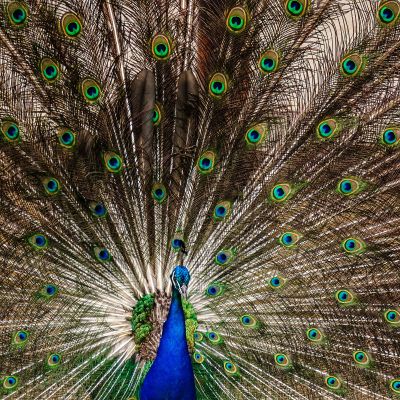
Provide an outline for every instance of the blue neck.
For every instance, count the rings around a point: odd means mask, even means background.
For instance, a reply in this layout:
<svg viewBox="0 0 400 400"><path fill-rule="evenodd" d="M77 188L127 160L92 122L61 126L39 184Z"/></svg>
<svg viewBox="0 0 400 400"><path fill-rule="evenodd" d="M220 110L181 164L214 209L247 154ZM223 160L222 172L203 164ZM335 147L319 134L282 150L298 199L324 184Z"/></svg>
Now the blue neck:
<svg viewBox="0 0 400 400"><path fill-rule="evenodd" d="M181 302L181 297L178 291L174 289L168 317L164 324L162 335L156 357L146 377L140 390L140 400L196 400L193 369L186 339L186 335L185 320Z"/></svg>

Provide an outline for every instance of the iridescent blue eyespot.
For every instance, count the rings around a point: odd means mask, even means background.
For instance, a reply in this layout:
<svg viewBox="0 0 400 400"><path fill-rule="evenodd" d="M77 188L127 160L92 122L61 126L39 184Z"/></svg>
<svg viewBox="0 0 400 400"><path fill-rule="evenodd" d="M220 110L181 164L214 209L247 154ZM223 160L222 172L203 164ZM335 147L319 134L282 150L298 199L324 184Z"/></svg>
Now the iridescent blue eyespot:
<svg viewBox="0 0 400 400"><path fill-rule="evenodd" d="M7 3L6 10L9 21L14 28L21 28L25 26L28 21L29 11L28 6L22 1L12 1Z"/></svg>
<svg viewBox="0 0 400 400"><path fill-rule="evenodd" d="M194 361L199 364L203 363L204 361L204 357L199 351L195 351L193 354Z"/></svg>
<svg viewBox="0 0 400 400"><path fill-rule="evenodd" d="M219 296L223 294L225 290L225 286L223 284L216 282L209 285L206 290L206 295L210 297L215 297Z"/></svg>
<svg viewBox="0 0 400 400"><path fill-rule="evenodd" d="M178 252L185 249L185 241L182 232L177 232L173 238L172 237L171 244L172 249L174 252Z"/></svg>
<svg viewBox="0 0 400 400"><path fill-rule="evenodd" d="M49 295L54 295L56 292L56 287L52 285L47 285L46 289L46 293Z"/></svg>
<svg viewBox="0 0 400 400"><path fill-rule="evenodd" d="M232 207L231 202L227 201L221 201L215 206L213 214L214 221L221 221L225 219L230 215Z"/></svg>
<svg viewBox="0 0 400 400"><path fill-rule="evenodd" d="M231 248L229 249L224 249L218 252L215 257L214 260L216 264L222 266L226 266L230 264L234 259L236 255L236 250L235 248Z"/></svg>
<svg viewBox="0 0 400 400"><path fill-rule="evenodd" d="M108 212L107 208L106 207L103 203L99 202L90 202L89 205L89 207L93 216L99 218L101 218L107 216Z"/></svg>
<svg viewBox="0 0 400 400"><path fill-rule="evenodd" d="M220 335L217 332L211 331L207 333L207 337L209 341L213 344L218 344L222 343L222 339Z"/></svg>
<svg viewBox="0 0 400 400"><path fill-rule="evenodd" d="M45 191L47 195L52 196L57 194L60 192L61 188L60 182L55 178L53 177L42 178L42 183Z"/></svg>
<svg viewBox="0 0 400 400"><path fill-rule="evenodd" d="M369 354L364 351L360 350L357 350L353 352L353 359L355 363L358 367L365 368L369 368L371 365L371 359L369 355Z"/></svg>
<svg viewBox="0 0 400 400"><path fill-rule="evenodd" d="M308 330L307 328L306 335L307 337L312 343L317 344L323 343L323 342L325 338L323 334L319 329L315 328L309 328Z"/></svg>
<svg viewBox="0 0 400 400"><path fill-rule="evenodd" d="M400 128L398 126L394 127L388 128L383 131L380 136L380 140L379 140L381 144L388 148L392 148L397 147L400 145Z"/></svg>
<svg viewBox="0 0 400 400"><path fill-rule="evenodd" d="M329 375L325 377L325 383L328 388L333 390L335 391L341 389L343 384L342 383L341 378L340 380L337 376L331 375Z"/></svg>
<svg viewBox="0 0 400 400"><path fill-rule="evenodd" d="M58 287L53 284L45 284L37 294L37 296L46 300L49 300L55 297L58 293Z"/></svg>
<svg viewBox="0 0 400 400"><path fill-rule="evenodd" d="M1 121L1 133L2 133L5 140L10 143L17 143L20 141L21 137L21 131L18 124L15 120L7 119L5 119Z"/></svg>
<svg viewBox="0 0 400 400"><path fill-rule="evenodd" d="M259 59L258 63L258 67L263 75L267 75L272 73L276 71L278 69L280 60L279 54L274 50L270 49L263 53L262 53Z"/></svg>
<svg viewBox="0 0 400 400"><path fill-rule="evenodd" d="M286 14L290 17L295 20L297 20L304 16L307 11L309 4L309 0L286 0L285 9Z"/></svg>
<svg viewBox="0 0 400 400"><path fill-rule="evenodd" d="M396 0L380 0L378 9L377 14L377 19L381 26L388 28L395 26L399 19L400 11L400 3Z"/></svg>
<svg viewBox="0 0 400 400"><path fill-rule="evenodd" d="M249 314L245 314L240 317L240 320L241 324L247 328L249 328L256 329L260 327L260 325L258 321L251 315Z"/></svg>
<svg viewBox="0 0 400 400"><path fill-rule="evenodd" d="M354 293L347 289L343 289L336 291L335 296L338 303L342 306L348 306L353 305L356 303L357 299L356 295Z"/></svg>
<svg viewBox="0 0 400 400"><path fill-rule="evenodd" d="M76 15L72 13L67 13L62 16L62 18L60 22L60 29L66 38L71 39L75 39L81 35L82 31L82 23L79 17Z"/></svg>
<svg viewBox="0 0 400 400"><path fill-rule="evenodd" d="M357 53L353 53L343 58L340 63L340 71L344 77L354 77L360 74L364 68L366 63L365 57Z"/></svg>
<svg viewBox="0 0 400 400"><path fill-rule="evenodd" d="M386 322L389 323L390 326L396 328L400 327L400 313L398 310L394 309L389 309L384 312L384 317Z"/></svg>
<svg viewBox="0 0 400 400"><path fill-rule="evenodd" d="M275 276L268 280L268 282L269 286L273 289L277 289L281 288L284 284L285 283L285 279L280 276Z"/></svg>
<svg viewBox="0 0 400 400"><path fill-rule="evenodd" d="M67 128L60 128L58 132L58 139L61 146L68 149L72 149L75 146L76 142L76 135L71 129Z"/></svg>
<svg viewBox="0 0 400 400"><path fill-rule="evenodd" d="M25 346L27 342L29 334L28 331L24 330L20 330L15 333L14 333L12 341L13 345L18 348L21 348Z"/></svg>
<svg viewBox="0 0 400 400"><path fill-rule="evenodd" d="M152 191L151 193L153 198L156 202L160 204L162 203L166 200L167 196L167 190L165 186L161 183L155 183L153 186Z"/></svg>
<svg viewBox="0 0 400 400"><path fill-rule="evenodd" d="M289 231L282 234L279 239L280 244L287 248L291 248L295 246L299 241L301 239L301 235L298 233L293 231Z"/></svg>
<svg viewBox="0 0 400 400"><path fill-rule="evenodd" d="M337 191L341 194L345 196L350 196L358 193L362 191L366 185L366 184L357 178L347 177L349 178L344 178L339 181L337 185Z"/></svg>
<svg viewBox="0 0 400 400"><path fill-rule="evenodd" d="M274 360L277 367L285 369L289 369L291 366L291 361L289 356L285 354L281 353L278 353L274 355Z"/></svg>
<svg viewBox="0 0 400 400"><path fill-rule="evenodd" d="M229 32L233 33L234 34L238 34L244 31L246 28L248 21L248 14L246 10L242 7L236 6L238 7L235 7L230 10L226 19L226 26Z"/></svg>
<svg viewBox="0 0 400 400"><path fill-rule="evenodd" d="M102 262L106 262L111 260L111 255L107 249L106 248L96 247L94 249L95 258L96 257L98 261Z"/></svg>
<svg viewBox="0 0 400 400"><path fill-rule="evenodd" d="M224 264L227 260L228 258L226 254L227 253L221 252L217 254L217 260L220 264Z"/></svg>
<svg viewBox="0 0 400 400"><path fill-rule="evenodd" d="M201 342L203 339L203 334L200 332L199 331L195 331L194 334L194 340L197 342Z"/></svg>
<svg viewBox="0 0 400 400"><path fill-rule="evenodd" d="M59 354L55 353L51 354L50 354L47 359L47 367L51 369L57 369L61 362L61 357Z"/></svg>
<svg viewBox="0 0 400 400"><path fill-rule="evenodd" d="M28 239L28 243L31 245L33 249L38 250L43 250L47 248L48 246L48 241L47 237L43 234L39 233L38 233L31 235Z"/></svg>
<svg viewBox="0 0 400 400"><path fill-rule="evenodd" d="M400 378L395 378L390 381L390 388L395 394L400 395Z"/></svg>
<svg viewBox="0 0 400 400"><path fill-rule="evenodd" d="M224 369L227 374L232 376L233 375L238 375L238 369L236 365L231 361L225 361L224 364Z"/></svg>
<svg viewBox="0 0 400 400"><path fill-rule="evenodd" d="M281 183L283 184L278 184L273 187L272 188L270 192L270 200L275 203L282 203L286 201L293 193L292 192L292 186L288 183Z"/></svg>
<svg viewBox="0 0 400 400"><path fill-rule="evenodd" d="M2 386L6 393L8 393L16 389L16 388L18 384L18 377L15 375L11 376L5 376L2 380Z"/></svg>

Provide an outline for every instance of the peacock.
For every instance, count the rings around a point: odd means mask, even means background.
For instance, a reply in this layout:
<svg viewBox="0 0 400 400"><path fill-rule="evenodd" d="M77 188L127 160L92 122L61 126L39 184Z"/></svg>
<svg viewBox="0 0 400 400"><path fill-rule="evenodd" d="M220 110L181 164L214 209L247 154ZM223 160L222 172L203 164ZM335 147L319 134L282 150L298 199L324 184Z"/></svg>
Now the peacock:
<svg viewBox="0 0 400 400"><path fill-rule="evenodd" d="M0 0L0 399L123 400L400 399L400 0Z"/></svg>

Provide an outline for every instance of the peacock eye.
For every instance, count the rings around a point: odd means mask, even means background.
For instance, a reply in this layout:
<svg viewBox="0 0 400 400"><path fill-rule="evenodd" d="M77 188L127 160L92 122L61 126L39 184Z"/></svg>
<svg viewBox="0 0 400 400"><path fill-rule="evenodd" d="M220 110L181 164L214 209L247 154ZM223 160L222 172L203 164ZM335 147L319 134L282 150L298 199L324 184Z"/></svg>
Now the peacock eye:
<svg viewBox="0 0 400 400"><path fill-rule="evenodd" d="M224 371L229 375L233 376L238 374L238 369L236 365L236 364L229 360L228 361L224 361Z"/></svg>
<svg viewBox="0 0 400 400"><path fill-rule="evenodd" d="M237 6L237 7L232 8L228 14L226 21L226 25L229 32L236 34L243 32L246 28L248 21L248 15L245 9L242 7Z"/></svg>
<svg viewBox="0 0 400 400"><path fill-rule="evenodd" d="M242 325L248 328L257 328L259 327L259 323L253 316L249 314L245 314L240 317L240 321Z"/></svg>
<svg viewBox="0 0 400 400"><path fill-rule="evenodd" d="M384 317L386 322L395 327L400 327L400 314L398 310L393 309L389 309L384 312Z"/></svg>
<svg viewBox="0 0 400 400"><path fill-rule="evenodd" d="M296 20L297 19L301 18L306 12L309 6L309 0L286 0L285 9L287 15Z"/></svg>
<svg viewBox="0 0 400 400"><path fill-rule="evenodd" d="M154 126L159 126L163 118L163 113L161 105L159 103L155 103L152 115L152 121Z"/></svg>
<svg viewBox="0 0 400 400"><path fill-rule="evenodd" d="M285 247L287 248L291 248L295 246L298 243L302 236L298 233L293 231L289 231L282 234L279 238L279 243Z"/></svg>
<svg viewBox="0 0 400 400"><path fill-rule="evenodd" d="M227 250L222 250L218 252L214 259L214 260L217 265L223 266L227 265L232 262L235 256L235 249L225 249Z"/></svg>
<svg viewBox="0 0 400 400"><path fill-rule="evenodd" d="M209 82L209 92L210 96L215 97L213 98L219 99L225 94L228 88L228 81L226 76L222 73L215 73L211 78Z"/></svg>
<svg viewBox="0 0 400 400"><path fill-rule="evenodd" d="M342 381L336 376L333 375L329 375L325 377L325 383L328 388L334 390L339 390L342 386Z"/></svg>
<svg viewBox="0 0 400 400"><path fill-rule="evenodd" d="M123 161L121 156L115 152L113 151L106 151L108 152L104 152L102 156L104 164L107 170L112 173L120 173L123 167Z"/></svg>
<svg viewBox="0 0 400 400"><path fill-rule="evenodd" d="M28 239L28 243L36 250L43 250L47 248L48 246L48 241L47 237L43 234L39 233L38 233L31 235Z"/></svg>
<svg viewBox="0 0 400 400"><path fill-rule="evenodd" d="M154 36L151 42L151 48L153 57L157 60L164 61L168 60L170 58L172 51L172 46L170 38L166 35L162 34L157 34L159 35Z"/></svg>
<svg viewBox="0 0 400 400"><path fill-rule="evenodd" d="M393 27L398 21L400 13L400 6L399 2L394 0L392 1L385 0L381 0L379 6L377 13L377 19L380 24L385 27Z"/></svg>
<svg viewBox="0 0 400 400"><path fill-rule="evenodd" d="M400 395L400 378L396 378L391 380L389 385L391 390L396 394Z"/></svg>
<svg viewBox="0 0 400 400"><path fill-rule="evenodd" d="M47 177L42 179L42 183L45 191L47 195L51 195L50 196L58 194L60 192L61 188L60 182L55 178L53 177Z"/></svg>
<svg viewBox="0 0 400 400"><path fill-rule="evenodd" d="M362 241L358 239L354 238L349 238L344 240L341 244L342 249L347 253L350 254L359 254L365 251L366 247L365 243Z"/></svg>
<svg viewBox="0 0 400 400"><path fill-rule="evenodd" d="M75 146L76 142L76 133L74 133L71 129L67 128L60 128L58 131L58 138L59 144L63 147L68 149L72 149Z"/></svg>
<svg viewBox="0 0 400 400"><path fill-rule="evenodd" d="M99 83L93 79L89 78L82 80L80 87L81 93L85 101L90 104L96 104L100 99L102 93L101 88Z"/></svg>
<svg viewBox="0 0 400 400"><path fill-rule="evenodd" d="M12 390L16 388L18 384L18 377L14 375L12 376L5 376L3 379L3 387L7 392Z"/></svg>
<svg viewBox="0 0 400 400"><path fill-rule="evenodd" d="M13 344L18 347L21 347L25 345L28 339L29 334L28 331L22 330L18 331L13 335Z"/></svg>
<svg viewBox="0 0 400 400"><path fill-rule="evenodd" d="M102 247L95 247L94 249L94 253L97 260L101 262L107 262L111 260L111 255L107 249Z"/></svg>
<svg viewBox="0 0 400 400"><path fill-rule="evenodd" d="M194 334L194 340L197 342L201 342L203 339L203 334L199 331L195 331Z"/></svg>
<svg viewBox="0 0 400 400"><path fill-rule="evenodd" d="M359 54L357 53L353 53L343 58L340 63L340 70L343 76L348 77L353 77L358 75L361 73L365 66L365 58Z"/></svg>
<svg viewBox="0 0 400 400"><path fill-rule="evenodd" d="M61 355L56 353L52 353L54 354L50 354L47 359L47 366L52 369L54 369L58 367L61 363Z"/></svg>
<svg viewBox="0 0 400 400"><path fill-rule="evenodd" d="M199 351L195 351L193 354L193 358L195 362L200 364L204 362L204 357Z"/></svg>
<svg viewBox="0 0 400 400"><path fill-rule="evenodd" d="M371 362L371 358L370 357L366 352L359 350L353 352L353 359L357 366L364 367L364 368L370 366Z"/></svg>
<svg viewBox="0 0 400 400"><path fill-rule="evenodd" d="M27 21L28 23L29 10L28 6L23 2L16 1L12 1L7 5L6 9L8 18L12 26L16 28L21 28L26 25Z"/></svg>
<svg viewBox="0 0 400 400"><path fill-rule="evenodd" d="M176 233L172 239L171 241L171 245L172 249L174 252L178 252L184 249L185 247L185 241L182 232L176 232Z"/></svg>
<svg viewBox="0 0 400 400"><path fill-rule="evenodd" d="M58 287L52 284L46 284L38 293L39 297L41 297L48 300L52 298L58 294Z"/></svg>
<svg viewBox="0 0 400 400"><path fill-rule="evenodd" d="M210 150L206 150L208 151L203 152L197 162L197 168L200 173L204 174L208 174L212 172L213 172L215 166L216 154L216 153Z"/></svg>
<svg viewBox="0 0 400 400"><path fill-rule="evenodd" d="M222 201L218 203L217 204L214 209L213 216L214 221L221 221L225 219L231 214L232 208L231 202L227 201Z"/></svg>
<svg viewBox="0 0 400 400"><path fill-rule="evenodd" d="M224 285L223 285L219 283L213 283L209 285L206 290L206 295L209 297L216 297L221 295L224 293L225 289Z"/></svg>
<svg viewBox="0 0 400 400"><path fill-rule="evenodd" d="M209 341L213 344L218 344L222 343L222 339L220 335L217 333L213 331L211 331L207 333L207 337Z"/></svg>
<svg viewBox="0 0 400 400"><path fill-rule="evenodd" d="M19 126L17 122L13 120L3 120L1 123L1 132L4 137L5 140L9 142L13 142L15 143L20 141L20 136L21 132Z"/></svg>
<svg viewBox="0 0 400 400"><path fill-rule="evenodd" d="M268 282L269 286L273 289L278 289L282 287L285 283L285 279L280 276L277 275L268 280Z"/></svg>
<svg viewBox="0 0 400 400"><path fill-rule="evenodd" d="M274 359L276 366L286 369L290 367L291 366L291 362L290 358L286 355L282 353L278 353L274 355Z"/></svg>
<svg viewBox="0 0 400 400"><path fill-rule="evenodd" d="M277 203L281 203L287 200L291 194L292 190L291 185L288 183L281 183L283 184L278 184L273 187L270 192L270 198L273 202Z"/></svg>
<svg viewBox="0 0 400 400"><path fill-rule="evenodd" d="M261 55L258 62L258 67L262 74L265 75L272 73L277 71L279 64L280 59L279 55L275 50L271 49L261 54Z"/></svg>
<svg viewBox="0 0 400 400"><path fill-rule="evenodd" d="M340 305L345 306L349 306L355 304L356 300L356 296L349 290L345 289L341 289L341 290L336 291L335 296L336 299L339 304Z"/></svg>
<svg viewBox="0 0 400 400"><path fill-rule="evenodd" d="M218 265L223 265L227 263L229 258L226 252L222 251L216 255L216 256L215 260Z"/></svg>
<svg viewBox="0 0 400 400"><path fill-rule="evenodd" d="M167 191L165 187L162 183L155 183L153 186L151 193L153 198L156 202L160 204L164 202L166 200L167 196Z"/></svg>
<svg viewBox="0 0 400 400"><path fill-rule="evenodd" d="M395 147L399 145L400 145L400 128L396 127L391 127L393 128L388 128L383 131L380 137L380 143L385 146L388 147Z"/></svg>
<svg viewBox="0 0 400 400"><path fill-rule="evenodd" d="M306 333L307 338L312 342L315 343L320 343L322 342L324 337L322 333L319 329L315 328L309 328Z"/></svg>
<svg viewBox="0 0 400 400"><path fill-rule="evenodd" d="M42 76L46 81L51 83L52 82L56 81L59 77L59 64L49 58L43 58L40 64L40 69Z"/></svg>
<svg viewBox="0 0 400 400"><path fill-rule="evenodd" d="M264 141L268 132L268 129L266 124L260 123L249 128L246 133L245 136L246 145L250 148L254 148L256 147Z"/></svg>
<svg viewBox="0 0 400 400"><path fill-rule="evenodd" d="M66 37L70 39L74 39L78 37L82 32L82 24L81 20L76 14L72 13L67 13L62 16L60 25L61 31L64 35Z"/></svg>
<svg viewBox="0 0 400 400"><path fill-rule="evenodd" d="M89 208L93 216L99 218L106 217L108 213L108 211L106 207L103 203L93 201L89 203Z"/></svg>
<svg viewBox="0 0 400 400"><path fill-rule="evenodd" d="M347 196L353 195L358 193L362 191L364 185L363 185L361 181L355 178L345 178L341 180L340 180L337 186L337 191L341 194Z"/></svg>
<svg viewBox="0 0 400 400"><path fill-rule="evenodd" d="M316 130L317 135L318 139L323 140L333 139L339 132L340 130L340 125L335 118L329 118L320 122L317 127Z"/></svg>

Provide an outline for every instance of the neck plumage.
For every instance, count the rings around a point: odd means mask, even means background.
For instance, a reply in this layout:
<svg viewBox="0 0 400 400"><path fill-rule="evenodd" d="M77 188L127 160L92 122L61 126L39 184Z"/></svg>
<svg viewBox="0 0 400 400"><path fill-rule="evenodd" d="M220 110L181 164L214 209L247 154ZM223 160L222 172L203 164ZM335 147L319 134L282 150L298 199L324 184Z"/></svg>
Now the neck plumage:
<svg viewBox="0 0 400 400"><path fill-rule="evenodd" d="M168 317L163 327L162 335L156 357L144 381L140 391L140 400L192 400L196 399L193 369L186 339L185 319L182 307L180 293L174 288L170 307Z"/></svg>

